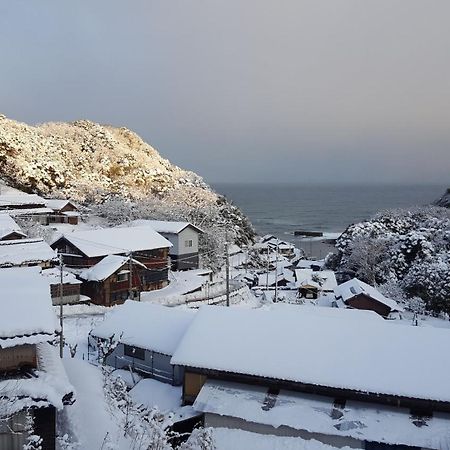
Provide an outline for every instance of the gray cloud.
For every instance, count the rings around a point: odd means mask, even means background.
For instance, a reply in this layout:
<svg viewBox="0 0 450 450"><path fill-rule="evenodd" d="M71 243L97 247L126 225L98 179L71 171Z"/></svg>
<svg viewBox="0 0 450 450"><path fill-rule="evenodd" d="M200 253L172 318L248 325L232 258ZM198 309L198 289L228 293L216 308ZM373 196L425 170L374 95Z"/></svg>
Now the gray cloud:
<svg viewBox="0 0 450 450"><path fill-rule="evenodd" d="M109 0L67 2L17 0L0 4L0 110L8 116L31 123L82 118L131 127L175 163L196 171L212 181L294 181L447 182L450 171L450 55L449 0L328 0L244 0L135 0L128 2Z"/></svg>

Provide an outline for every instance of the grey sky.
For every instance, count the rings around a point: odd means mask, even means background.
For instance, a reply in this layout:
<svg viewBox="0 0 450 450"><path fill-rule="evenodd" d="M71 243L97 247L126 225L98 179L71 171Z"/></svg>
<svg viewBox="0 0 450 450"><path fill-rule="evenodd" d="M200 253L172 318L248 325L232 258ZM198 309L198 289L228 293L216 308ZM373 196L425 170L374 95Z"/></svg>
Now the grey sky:
<svg viewBox="0 0 450 450"><path fill-rule="evenodd" d="M174 163L203 175L209 181L429 182L448 183L450 176L450 4L449 0L145 0L80 0L69 2L58 0L17 0L0 2L0 111L10 117L31 123L84 118L134 129Z"/></svg>

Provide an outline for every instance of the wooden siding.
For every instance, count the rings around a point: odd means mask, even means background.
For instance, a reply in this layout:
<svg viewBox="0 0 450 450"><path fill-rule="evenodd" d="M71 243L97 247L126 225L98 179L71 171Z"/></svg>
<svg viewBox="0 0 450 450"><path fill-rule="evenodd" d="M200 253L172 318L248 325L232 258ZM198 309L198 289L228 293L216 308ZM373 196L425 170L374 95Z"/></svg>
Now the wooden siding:
<svg viewBox="0 0 450 450"><path fill-rule="evenodd" d="M23 345L0 349L0 372L4 372L13 371L17 370L23 367L37 368L36 346L29 344L25 344Z"/></svg>
<svg viewBox="0 0 450 450"><path fill-rule="evenodd" d="M384 317L386 317L391 312L391 308L388 306L375 300L370 297L363 294L360 294L350 299L345 303L352 308L363 310L370 310L375 312Z"/></svg>

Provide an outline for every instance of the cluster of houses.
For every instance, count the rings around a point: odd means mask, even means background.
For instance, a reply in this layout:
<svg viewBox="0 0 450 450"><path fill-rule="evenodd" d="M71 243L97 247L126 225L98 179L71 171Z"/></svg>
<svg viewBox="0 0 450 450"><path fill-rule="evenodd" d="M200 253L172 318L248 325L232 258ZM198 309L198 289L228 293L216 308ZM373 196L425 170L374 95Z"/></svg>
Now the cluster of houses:
<svg viewBox="0 0 450 450"><path fill-rule="evenodd" d="M242 257L238 259L239 249L233 256L236 263L233 271L235 279L245 283L268 303L276 302L295 303L311 303L321 306L359 309L373 311L384 317L393 317L395 313L403 311L402 306L392 299L387 298L375 288L355 278L339 285L334 271L325 269L325 260L308 260L302 252L289 242L281 240L272 235L265 235L252 248L260 257L260 267L253 268L249 267L248 259Z"/></svg>
<svg viewBox="0 0 450 450"><path fill-rule="evenodd" d="M260 267L250 267L248 254L234 244L228 248L233 277L248 285L271 306L260 308L226 308L222 306L202 306L198 309L170 307L139 300L142 292L156 292L169 284L169 270L199 269L198 239L203 230L189 223L139 220L122 227L94 229L75 228L58 234L50 244L41 239L29 238L19 225L17 218L30 217L45 225L60 223L74 225L79 216L75 205L67 201L51 201L23 193L24 199L0 195L0 299L0 440L0 448L21 448L26 442L30 415L45 450L55 448L57 417L66 406L77 400L54 345L60 331L52 305L88 302L106 306L116 306L89 334L89 344L101 363L181 388L180 407L190 407L173 425L186 432L199 422L214 429L238 430L256 436L288 437L319 442L332 448L383 449L431 449L450 448L450 386L447 379L450 364L440 351L450 340L448 329L400 326L387 319L402 307L362 281L354 279L338 285L334 272L325 269L323 261L307 260L292 244L266 235L251 249L259 255Z"/></svg>
<svg viewBox="0 0 450 450"><path fill-rule="evenodd" d="M398 326L371 311L280 304L267 308L250 309L204 306L196 311L128 301L111 312L105 320L91 331L90 342L104 362L118 369L126 369L182 388L181 405L191 405L197 421L211 428L246 431L255 435L289 437L318 441L333 448L382 449L441 449L450 446L450 387L446 376L450 366L435 343L450 344L450 334L445 329Z"/></svg>
<svg viewBox="0 0 450 450"><path fill-rule="evenodd" d="M13 195L0 195L0 268L39 266L42 270L42 274L49 283L54 304L74 304L88 301L99 305L108 306L122 303L128 298L138 299L141 292L159 289L167 286L169 269L176 270L198 269L199 265L199 255L198 244L202 230L188 222L169 222L144 220L132 222L125 227L116 228L86 229L77 226L80 214L76 205L68 200L56 200L44 199L36 195L22 193ZM67 229L57 227L56 238L50 244L39 238L29 238L16 222L25 218L53 228L55 224L76 225Z"/></svg>

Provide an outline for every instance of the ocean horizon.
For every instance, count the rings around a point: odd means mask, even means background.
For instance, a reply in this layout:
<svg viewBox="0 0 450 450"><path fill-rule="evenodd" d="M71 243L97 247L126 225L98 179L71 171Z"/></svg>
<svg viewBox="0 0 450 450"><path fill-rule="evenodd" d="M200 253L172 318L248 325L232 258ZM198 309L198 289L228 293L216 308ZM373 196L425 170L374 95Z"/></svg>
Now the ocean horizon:
<svg viewBox="0 0 450 450"><path fill-rule="evenodd" d="M283 183L276 184L250 183L211 183L213 188L241 209L250 220L259 235L272 234L280 238L289 240L304 248L305 240L292 235L297 230L318 231L331 238L342 232L351 224L369 219L380 211L398 208L407 208L430 204L443 195L448 186L441 184L419 185L382 185L358 184L350 185Z"/></svg>

